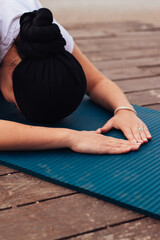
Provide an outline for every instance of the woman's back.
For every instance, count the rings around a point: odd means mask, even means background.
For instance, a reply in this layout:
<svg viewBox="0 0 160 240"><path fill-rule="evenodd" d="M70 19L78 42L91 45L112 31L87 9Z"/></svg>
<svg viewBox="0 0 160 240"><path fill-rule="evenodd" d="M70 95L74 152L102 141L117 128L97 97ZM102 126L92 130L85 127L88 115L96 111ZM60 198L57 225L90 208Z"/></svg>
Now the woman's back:
<svg viewBox="0 0 160 240"><path fill-rule="evenodd" d="M43 7L41 5L38 0L26 0L28 1L20 0L0 0L0 63L4 57L11 47L14 41L17 37L19 33L20 29L19 19L23 13L32 11ZM74 44L73 38L71 36L61 25L56 22L54 18L53 22L57 23L61 31L62 34L66 41L66 44L65 49L71 53L72 53Z"/></svg>

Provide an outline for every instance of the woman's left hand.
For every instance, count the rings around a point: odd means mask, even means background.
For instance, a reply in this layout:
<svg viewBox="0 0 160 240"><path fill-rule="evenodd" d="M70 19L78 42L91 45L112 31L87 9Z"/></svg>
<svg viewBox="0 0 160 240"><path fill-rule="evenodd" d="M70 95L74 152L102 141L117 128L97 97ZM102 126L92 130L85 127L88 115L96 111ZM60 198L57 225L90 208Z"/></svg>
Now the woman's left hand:
<svg viewBox="0 0 160 240"><path fill-rule="evenodd" d="M137 116L134 112L127 110L120 110L105 124L101 128L97 129L97 132L101 133L105 133L109 131L110 129L115 128L121 130L124 134L127 139L132 141L136 141L140 143L147 143L150 138L151 140L151 135L147 127L143 121L137 117Z"/></svg>

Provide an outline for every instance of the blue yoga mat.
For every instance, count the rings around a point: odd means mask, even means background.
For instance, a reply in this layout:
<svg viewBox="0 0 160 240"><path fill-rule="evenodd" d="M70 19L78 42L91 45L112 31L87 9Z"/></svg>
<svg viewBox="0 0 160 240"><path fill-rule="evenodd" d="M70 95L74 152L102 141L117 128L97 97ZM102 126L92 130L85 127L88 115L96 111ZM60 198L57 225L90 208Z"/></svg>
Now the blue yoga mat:
<svg viewBox="0 0 160 240"><path fill-rule="evenodd" d="M134 106L140 118L146 123L150 130L153 137L151 141L143 146L137 151L119 155L92 155L75 153L68 149L40 151L8 152L0 152L0 163L7 166L23 171L32 175L57 184L76 190L119 205L156 218L160 220L160 143L160 112L158 111L137 106ZM80 130L95 130L103 125L112 115L97 105L87 98L85 98L77 110L72 115L53 126L56 127L62 127ZM18 111L14 105L7 103L1 96L0 103L0 118L29 124ZM107 135L119 138L124 138L123 134L117 130L111 130Z"/></svg>

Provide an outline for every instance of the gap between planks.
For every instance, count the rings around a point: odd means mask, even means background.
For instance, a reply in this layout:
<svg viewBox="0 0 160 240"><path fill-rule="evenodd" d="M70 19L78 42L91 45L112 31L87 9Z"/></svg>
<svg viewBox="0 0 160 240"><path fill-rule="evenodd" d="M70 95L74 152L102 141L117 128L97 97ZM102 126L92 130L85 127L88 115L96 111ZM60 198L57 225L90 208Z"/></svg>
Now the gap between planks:
<svg viewBox="0 0 160 240"><path fill-rule="evenodd" d="M71 193L58 196L49 198L41 199L40 199L36 201L26 203L22 204L17 204L17 205L4 208L0 208L0 212L11 209L19 208L31 205L38 204L42 202L45 202L50 201L56 199L67 197L78 194L82 194L78 192L73 192L75 193Z"/></svg>
<svg viewBox="0 0 160 240"><path fill-rule="evenodd" d="M40 238L46 234L48 239L53 239L62 238L91 230L109 225L119 224L121 222L126 222L135 219L140 218L144 216L125 209L123 209L117 206L92 197L84 194L76 194L74 195L49 201L42 202L38 204L34 204L16 208L17 209L10 209L7 211L2 211L0 215L0 219L1 223L0 228L0 232L3 237L3 239L7 240L11 239L11 236L14 232L14 239L21 239L20 236L24 235L24 239L32 239L31 236L36 235L36 239L46 239L46 238ZM6 223L12 222L6 229ZM16 219L15 216L19 216Z"/></svg>
<svg viewBox="0 0 160 240"><path fill-rule="evenodd" d="M73 235L64 237L62 238L58 238L54 240L66 240L76 238L80 236L84 236L84 235L93 233L98 232L103 230L107 230L109 228L114 228L112 227L123 225L123 224L135 222L145 218L149 218L146 216L142 216L144 217L141 217L133 219L127 221L123 221L115 224L108 225L98 228L92 229L94 230L85 231L85 232Z"/></svg>
<svg viewBox="0 0 160 240"><path fill-rule="evenodd" d="M160 233L159 232L159 221L157 220L153 220L147 217L141 217L143 218L135 219L135 220L120 224L107 226L106 228L102 229L96 229L87 233L81 234L78 235L80 236L69 237L64 240L68 239L73 240L71 239L78 240L85 240L83 239L90 240L129 240L133 239L142 240L159 240ZM58 240L63 240L61 239L55 239Z"/></svg>

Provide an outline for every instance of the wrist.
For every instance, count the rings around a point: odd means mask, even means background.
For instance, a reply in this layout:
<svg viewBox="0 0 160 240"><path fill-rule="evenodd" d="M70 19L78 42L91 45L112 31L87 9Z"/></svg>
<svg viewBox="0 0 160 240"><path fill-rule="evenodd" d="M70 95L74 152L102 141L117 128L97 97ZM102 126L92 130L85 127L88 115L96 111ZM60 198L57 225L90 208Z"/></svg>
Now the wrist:
<svg viewBox="0 0 160 240"><path fill-rule="evenodd" d="M68 129L64 129L63 137L62 142L63 147L66 148L71 148L72 145L74 140L74 137L77 131L76 130Z"/></svg>
<svg viewBox="0 0 160 240"><path fill-rule="evenodd" d="M65 128L45 128L47 131L44 132L43 137L43 149L51 149L66 148L70 148L71 137L73 134L74 130Z"/></svg>

